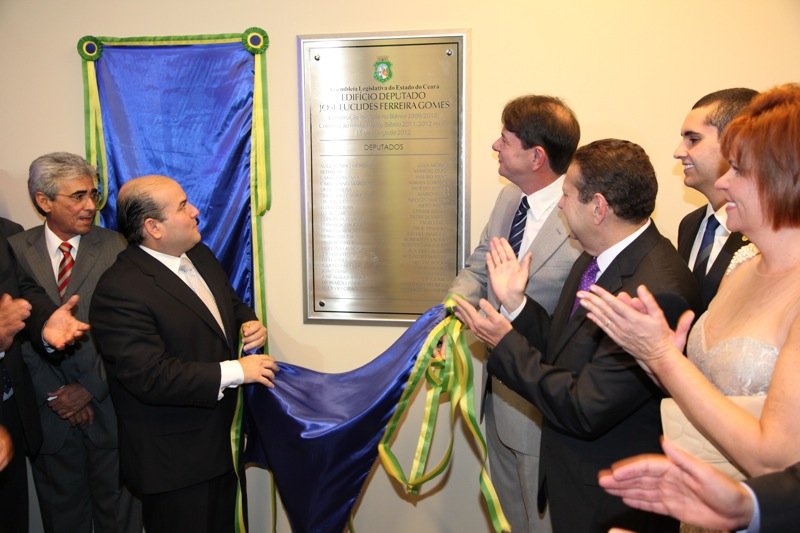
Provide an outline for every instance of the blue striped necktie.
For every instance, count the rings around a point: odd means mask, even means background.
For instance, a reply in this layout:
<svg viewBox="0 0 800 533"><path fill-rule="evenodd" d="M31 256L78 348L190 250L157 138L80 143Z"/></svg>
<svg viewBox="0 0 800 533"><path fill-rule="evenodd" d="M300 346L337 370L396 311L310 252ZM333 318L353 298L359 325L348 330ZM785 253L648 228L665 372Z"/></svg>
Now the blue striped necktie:
<svg viewBox="0 0 800 533"><path fill-rule="evenodd" d="M518 256L523 238L526 222L526 218L529 207L528 201L526 196L523 196L514 217L509 234L508 241L516 255Z"/></svg>
<svg viewBox="0 0 800 533"><path fill-rule="evenodd" d="M716 230L720 225L718 220L713 213L707 220L706 226L697 255L693 271L698 280L701 284L706 275L709 260L714 241Z"/></svg>

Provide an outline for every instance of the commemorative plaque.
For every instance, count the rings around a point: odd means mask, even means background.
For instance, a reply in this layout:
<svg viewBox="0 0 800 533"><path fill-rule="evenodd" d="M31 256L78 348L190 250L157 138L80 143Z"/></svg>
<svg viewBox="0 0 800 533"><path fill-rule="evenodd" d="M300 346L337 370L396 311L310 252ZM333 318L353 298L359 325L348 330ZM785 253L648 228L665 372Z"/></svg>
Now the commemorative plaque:
<svg viewBox="0 0 800 533"><path fill-rule="evenodd" d="M304 171L305 321L330 321L406 324L442 300L463 262L466 236L464 158L464 34L453 35L329 36L300 36L298 46L301 55Z"/></svg>

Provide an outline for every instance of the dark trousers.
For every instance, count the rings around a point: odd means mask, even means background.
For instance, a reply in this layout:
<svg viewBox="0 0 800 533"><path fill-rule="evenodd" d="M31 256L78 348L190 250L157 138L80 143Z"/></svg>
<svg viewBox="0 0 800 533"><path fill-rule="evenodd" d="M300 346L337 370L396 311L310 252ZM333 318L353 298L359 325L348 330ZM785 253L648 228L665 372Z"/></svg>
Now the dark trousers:
<svg viewBox="0 0 800 533"><path fill-rule="evenodd" d="M149 533L174 533L183 531L197 533L231 533L234 529L235 505L237 480L235 472L231 471L223 475L195 485L167 492L141 496L145 530Z"/></svg>
<svg viewBox="0 0 800 533"><path fill-rule="evenodd" d="M8 399L4 402L0 401L0 423L9 431L14 447L14 455L11 461L4 470L0 471L0 533L28 533L28 493L27 474L25 456L25 446L21 423L14 396Z"/></svg>

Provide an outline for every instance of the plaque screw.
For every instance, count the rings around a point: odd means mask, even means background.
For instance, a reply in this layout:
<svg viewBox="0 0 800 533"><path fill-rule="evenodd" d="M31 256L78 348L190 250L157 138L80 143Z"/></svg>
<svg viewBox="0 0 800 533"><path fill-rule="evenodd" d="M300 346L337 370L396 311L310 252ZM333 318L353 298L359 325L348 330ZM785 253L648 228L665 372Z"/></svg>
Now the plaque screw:
<svg viewBox="0 0 800 533"><path fill-rule="evenodd" d="M319 300L318 303L319 307L325 307L326 303L326 301L324 300Z"/></svg>
<svg viewBox="0 0 800 533"><path fill-rule="evenodd" d="M446 54L448 56L452 56L453 54L453 50L451 49L447 49Z"/></svg>
<svg viewBox="0 0 800 533"><path fill-rule="evenodd" d="M317 61L321 60L320 59L320 57L318 54L314 56L314 59Z"/></svg>

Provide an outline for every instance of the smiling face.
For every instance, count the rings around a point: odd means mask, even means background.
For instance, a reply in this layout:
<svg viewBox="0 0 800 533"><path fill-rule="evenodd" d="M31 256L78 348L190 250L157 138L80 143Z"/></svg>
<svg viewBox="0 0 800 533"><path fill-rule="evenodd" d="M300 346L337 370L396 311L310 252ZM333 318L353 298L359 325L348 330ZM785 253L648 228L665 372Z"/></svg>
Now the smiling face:
<svg viewBox="0 0 800 533"><path fill-rule="evenodd" d="M93 179L87 176L59 179L59 188L55 196L51 198L40 192L36 193L35 200L40 209L45 213L47 226L62 240L66 241L77 235L84 235L91 230L97 207L96 202L96 189Z"/></svg>
<svg viewBox="0 0 800 533"><path fill-rule="evenodd" d="M747 176L740 173L736 162L732 160L728 171L717 180L716 186L723 194L726 201L727 225L728 229L733 232L738 231L750 237L759 229L768 226L756 181L755 176Z"/></svg>
<svg viewBox="0 0 800 533"><path fill-rule="evenodd" d="M720 151L719 138L717 128L705 122L711 106L706 106L691 110L687 116L682 126L681 133L682 139L672 156L682 162L684 174L684 184L699 191L707 197L712 204L718 204L722 201L714 187L715 181L726 171L728 166Z"/></svg>

